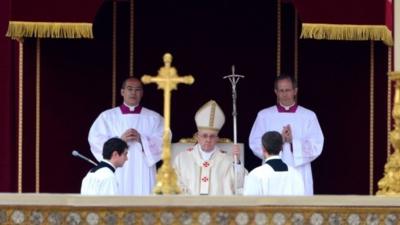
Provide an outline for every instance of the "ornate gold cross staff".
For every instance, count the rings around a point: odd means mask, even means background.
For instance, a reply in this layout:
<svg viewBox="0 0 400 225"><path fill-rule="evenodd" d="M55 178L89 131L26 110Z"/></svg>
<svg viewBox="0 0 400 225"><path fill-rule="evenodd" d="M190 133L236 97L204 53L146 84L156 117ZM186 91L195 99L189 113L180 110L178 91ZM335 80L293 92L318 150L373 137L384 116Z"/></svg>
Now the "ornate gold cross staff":
<svg viewBox="0 0 400 225"><path fill-rule="evenodd" d="M144 75L141 79L144 84L157 83L159 89L164 89L164 122L163 145L163 153L162 155L163 163L157 174L157 183L153 191L154 193L159 194L176 194L180 192L177 182L176 174L171 165L171 151L170 128L170 117L171 95L171 91L177 89L177 84L182 83L191 85L194 81L194 77L190 75L184 76L178 76L177 71L174 67L171 67L172 57L171 53L167 53L163 55L164 66L159 69L157 76Z"/></svg>
<svg viewBox="0 0 400 225"><path fill-rule="evenodd" d="M390 80L395 81L395 91L393 108L392 115L395 123L394 128L390 133L390 141L395 151L389 156L388 160L385 165L384 177L378 182L379 189L376 195L390 195L388 196L400 195L400 72L392 72L388 74Z"/></svg>

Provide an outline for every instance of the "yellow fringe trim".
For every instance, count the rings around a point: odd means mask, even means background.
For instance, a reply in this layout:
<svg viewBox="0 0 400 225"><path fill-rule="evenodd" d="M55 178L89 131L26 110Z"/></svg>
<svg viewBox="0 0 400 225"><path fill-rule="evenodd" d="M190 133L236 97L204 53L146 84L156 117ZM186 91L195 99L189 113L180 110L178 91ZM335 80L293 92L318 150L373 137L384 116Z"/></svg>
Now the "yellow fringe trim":
<svg viewBox="0 0 400 225"><path fill-rule="evenodd" d="M383 41L387 46L392 46L393 44L392 32L384 25L357 25L335 24L326 24L306 23L302 23L302 32L300 38L308 39L313 39L342 40L366 40Z"/></svg>
<svg viewBox="0 0 400 225"><path fill-rule="evenodd" d="M93 38L92 25L91 23L74 23L52 22L37 22L15 21L10 21L9 24L6 36L14 39L25 38L68 38L72 39L87 38Z"/></svg>

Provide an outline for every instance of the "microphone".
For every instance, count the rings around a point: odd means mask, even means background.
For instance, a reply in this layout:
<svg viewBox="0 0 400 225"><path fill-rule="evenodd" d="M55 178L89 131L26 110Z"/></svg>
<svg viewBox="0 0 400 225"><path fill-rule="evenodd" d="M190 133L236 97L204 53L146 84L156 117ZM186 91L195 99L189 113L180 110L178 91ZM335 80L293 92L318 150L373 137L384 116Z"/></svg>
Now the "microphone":
<svg viewBox="0 0 400 225"><path fill-rule="evenodd" d="M78 157L96 166L97 166L97 163L96 163L90 159L80 154L78 151L74 150L73 149L72 154L73 156Z"/></svg>

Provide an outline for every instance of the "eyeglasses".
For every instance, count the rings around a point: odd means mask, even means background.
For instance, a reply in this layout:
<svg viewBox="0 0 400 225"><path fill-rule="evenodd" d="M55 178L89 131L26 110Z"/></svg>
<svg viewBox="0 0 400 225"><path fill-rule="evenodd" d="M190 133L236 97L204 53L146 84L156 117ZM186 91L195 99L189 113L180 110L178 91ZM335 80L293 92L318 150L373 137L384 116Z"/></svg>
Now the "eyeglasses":
<svg viewBox="0 0 400 225"><path fill-rule="evenodd" d="M208 138L213 140L218 138L219 137L215 134L198 134L198 138L199 137L203 139L208 139Z"/></svg>

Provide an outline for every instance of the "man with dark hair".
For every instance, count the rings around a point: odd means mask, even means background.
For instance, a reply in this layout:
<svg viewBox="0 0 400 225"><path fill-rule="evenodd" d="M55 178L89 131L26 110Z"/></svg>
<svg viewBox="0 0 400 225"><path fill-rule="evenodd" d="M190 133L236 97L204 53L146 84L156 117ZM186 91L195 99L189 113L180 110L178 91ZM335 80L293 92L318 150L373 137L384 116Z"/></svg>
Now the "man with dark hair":
<svg viewBox="0 0 400 225"><path fill-rule="evenodd" d="M304 195L304 186L301 174L292 167L284 163L279 156L282 149L283 142L281 134L275 131L269 131L262 136L263 154L265 158L265 164L256 168L249 173L245 180L244 191L244 195Z"/></svg>
<svg viewBox="0 0 400 225"><path fill-rule="evenodd" d="M276 78L274 85L275 93L277 97L277 104L273 106L264 109L258 112L257 117L253 125L249 138L249 145L255 155L262 159L264 157L263 152L261 138L264 133L268 131L276 131L281 133L283 140L283 149L281 155L283 161L297 170L303 176L304 187L306 195L313 195L313 180L311 166L311 162L321 154L323 146L324 138L317 117L314 112L297 104L296 99L298 89L296 81L293 77L283 75Z"/></svg>
<svg viewBox="0 0 400 225"><path fill-rule="evenodd" d="M133 77L129 77L123 83L121 89L121 95L123 98L123 103L119 106L102 112L95 121L90 129L88 139L92 153L98 161L102 160L101 149L104 142L110 138L116 136L127 142L129 146L129 156L130 160L121 168L116 172L116 176L119 183L119 187L121 195L147 195L151 193L155 184L156 164L161 158L162 147L163 123L163 118L156 112L141 106L140 103L143 96L143 86L140 80Z"/></svg>
<svg viewBox="0 0 400 225"><path fill-rule="evenodd" d="M104 143L102 155L104 160L103 160L95 167L91 169L82 181L81 190L81 195L119 195L121 194L118 189L118 183L114 173L116 169L123 166L128 159L128 146L124 140L117 138L112 138Z"/></svg>

